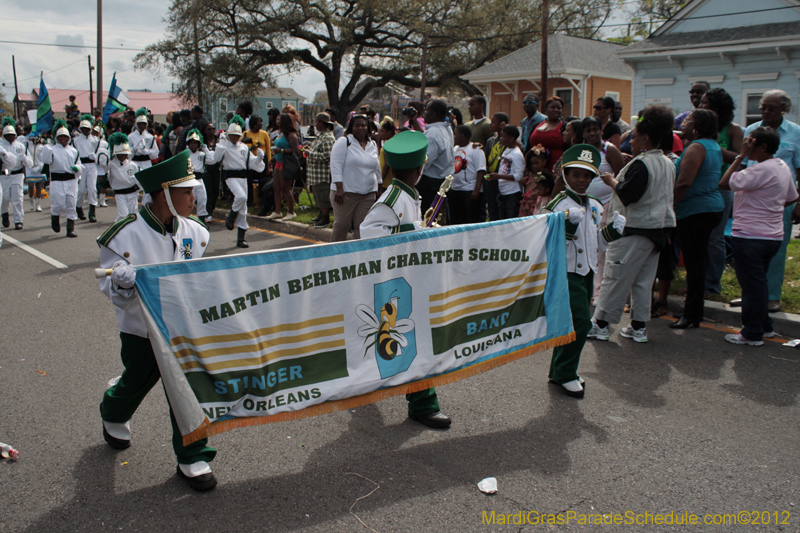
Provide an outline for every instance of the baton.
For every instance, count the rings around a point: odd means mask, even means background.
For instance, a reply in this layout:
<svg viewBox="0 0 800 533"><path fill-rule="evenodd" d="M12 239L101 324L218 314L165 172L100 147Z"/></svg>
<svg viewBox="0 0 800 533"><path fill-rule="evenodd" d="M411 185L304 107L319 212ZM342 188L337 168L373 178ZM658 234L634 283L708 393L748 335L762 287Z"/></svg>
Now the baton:
<svg viewBox="0 0 800 533"><path fill-rule="evenodd" d="M97 279L101 279L103 278L111 275L113 271L112 267L107 269L101 268L97 268L94 270L94 274Z"/></svg>

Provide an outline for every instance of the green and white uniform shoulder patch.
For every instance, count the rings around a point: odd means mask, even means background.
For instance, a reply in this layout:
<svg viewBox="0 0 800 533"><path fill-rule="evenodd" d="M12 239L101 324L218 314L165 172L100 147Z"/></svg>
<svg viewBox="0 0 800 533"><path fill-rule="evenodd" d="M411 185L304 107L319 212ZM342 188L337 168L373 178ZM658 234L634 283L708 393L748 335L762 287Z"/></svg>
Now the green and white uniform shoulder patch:
<svg viewBox="0 0 800 533"><path fill-rule="evenodd" d="M136 220L137 215L132 213L126 217L116 222L111 226L99 237L97 239L98 246L107 246L120 231L127 225Z"/></svg>

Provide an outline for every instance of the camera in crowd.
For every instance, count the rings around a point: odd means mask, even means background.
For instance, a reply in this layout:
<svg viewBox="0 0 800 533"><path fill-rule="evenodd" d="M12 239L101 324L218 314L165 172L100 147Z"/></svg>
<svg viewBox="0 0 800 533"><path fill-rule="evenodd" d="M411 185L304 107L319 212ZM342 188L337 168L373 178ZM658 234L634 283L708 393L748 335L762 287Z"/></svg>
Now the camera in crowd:
<svg viewBox="0 0 800 533"><path fill-rule="evenodd" d="M401 113L405 116L412 118L416 116L417 115L417 111L415 108L411 107L406 107L408 108L403 109Z"/></svg>

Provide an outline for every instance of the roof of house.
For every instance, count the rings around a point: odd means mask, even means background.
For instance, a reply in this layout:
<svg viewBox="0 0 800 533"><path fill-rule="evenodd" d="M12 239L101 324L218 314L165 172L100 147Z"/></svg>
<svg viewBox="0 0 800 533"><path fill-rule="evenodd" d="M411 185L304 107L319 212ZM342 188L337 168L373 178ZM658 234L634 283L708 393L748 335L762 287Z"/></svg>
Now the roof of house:
<svg viewBox="0 0 800 533"><path fill-rule="evenodd" d="M163 93L132 91L125 91L130 99L128 106L134 110L143 107L147 107L153 115L165 115L171 110L180 110L189 106L173 93ZM86 90L64 89L48 89L52 109L56 112L64 112L64 106L68 104L70 95L74 95L79 109L83 112L89 112L95 106L89 102L90 92ZM34 89L31 93L34 99L38 99L38 90ZM103 91L103 103L107 98L107 91Z"/></svg>
<svg viewBox="0 0 800 533"><path fill-rule="evenodd" d="M633 44L624 49L623 55L635 52L644 52L662 49L673 49L678 47L691 48L700 45L713 45L719 43L742 42L761 40L773 40L780 37L795 36L800 36L800 21L793 21L776 24L768 24L740 27L735 27L697 32L675 33L669 33L658 35L652 35L646 39Z"/></svg>
<svg viewBox="0 0 800 533"><path fill-rule="evenodd" d="M556 74L583 72L616 77L633 78L633 72L617 55L617 51L625 47L619 44L561 34L556 34L548 36L548 70ZM539 79L541 69L541 41L537 41L484 66L461 76L468 80L499 78L514 76L506 79Z"/></svg>
<svg viewBox="0 0 800 533"><path fill-rule="evenodd" d="M277 87L275 88L264 88L254 96L265 98L296 99L302 102L305 98L297 93L293 88Z"/></svg>

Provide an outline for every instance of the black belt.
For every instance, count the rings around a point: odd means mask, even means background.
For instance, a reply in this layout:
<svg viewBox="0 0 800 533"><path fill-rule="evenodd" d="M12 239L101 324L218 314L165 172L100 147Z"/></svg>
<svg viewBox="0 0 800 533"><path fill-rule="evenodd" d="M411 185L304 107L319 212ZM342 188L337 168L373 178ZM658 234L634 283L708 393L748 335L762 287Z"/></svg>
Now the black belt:
<svg viewBox="0 0 800 533"><path fill-rule="evenodd" d="M96 161L94 161L87 157L88 158L80 158L80 162L83 164L93 163Z"/></svg>
<svg viewBox="0 0 800 533"><path fill-rule="evenodd" d="M24 169L18 169L20 170L10 171L9 170L9 175L18 175L16 174L24 175Z"/></svg>
<svg viewBox="0 0 800 533"><path fill-rule="evenodd" d="M232 170L222 169L222 178L224 179L233 178L237 178L246 179L247 169L236 169Z"/></svg>
<svg viewBox="0 0 800 533"><path fill-rule="evenodd" d="M149 156L147 155L136 155L133 157L133 161L149 161L151 160Z"/></svg>
<svg viewBox="0 0 800 533"><path fill-rule="evenodd" d="M66 173L52 172L51 175L51 181L67 181L76 179L75 175L70 173Z"/></svg>
<svg viewBox="0 0 800 533"><path fill-rule="evenodd" d="M133 186L128 188L122 189L114 189L114 193L117 194L129 194L134 193L138 190L138 186Z"/></svg>

